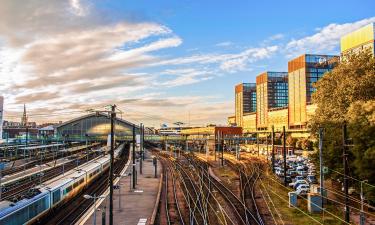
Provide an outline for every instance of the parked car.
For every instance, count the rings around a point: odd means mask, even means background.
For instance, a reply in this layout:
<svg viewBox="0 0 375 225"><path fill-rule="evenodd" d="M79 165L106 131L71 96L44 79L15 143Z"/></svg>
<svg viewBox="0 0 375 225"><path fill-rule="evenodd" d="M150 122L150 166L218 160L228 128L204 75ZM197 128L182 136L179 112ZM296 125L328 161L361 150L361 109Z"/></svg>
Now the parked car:
<svg viewBox="0 0 375 225"><path fill-rule="evenodd" d="M304 177L302 176L296 176L296 181L299 180L304 180Z"/></svg>
<svg viewBox="0 0 375 225"><path fill-rule="evenodd" d="M295 181L289 184L289 186L295 188L295 185L298 183L305 183L305 181L307 185L307 182L303 179L297 179L299 178L295 179Z"/></svg>
<svg viewBox="0 0 375 225"><path fill-rule="evenodd" d="M300 181L296 181L293 187L295 189L299 188L297 187L304 184L308 185L307 181L303 180L298 180Z"/></svg>
<svg viewBox="0 0 375 225"><path fill-rule="evenodd" d="M280 176L284 176L284 170L280 168L275 170L277 171L276 172L275 171L276 175Z"/></svg>
<svg viewBox="0 0 375 225"><path fill-rule="evenodd" d="M286 176L286 181L287 183L291 183L292 182L292 178L290 176Z"/></svg>
<svg viewBox="0 0 375 225"><path fill-rule="evenodd" d="M302 170L297 170L297 174L301 176L306 177L308 175L306 171Z"/></svg>
<svg viewBox="0 0 375 225"><path fill-rule="evenodd" d="M311 184L317 184L318 183L316 178L315 175L308 175L307 178L308 183Z"/></svg>
<svg viewBox="0 0 375 225"><path fill-rule="evenodd" d="M296 193L299 195L303 194L307 194L309 191L310 190L309 185L303 184L302 184L298 186L296 190Z"/></svg>

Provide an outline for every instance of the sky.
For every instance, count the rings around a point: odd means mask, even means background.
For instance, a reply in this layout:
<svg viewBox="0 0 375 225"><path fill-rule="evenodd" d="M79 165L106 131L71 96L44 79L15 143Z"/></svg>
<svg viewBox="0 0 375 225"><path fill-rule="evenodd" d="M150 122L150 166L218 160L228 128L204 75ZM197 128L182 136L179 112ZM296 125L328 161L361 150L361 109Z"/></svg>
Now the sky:
<svg viewBox="0 0 375 225"><path fill-rule="evenodd" d="M294 1L290 0L278 1L240 1L146 0L129 1L103 0L0 0L0 93L5 99L5 120L20 121L24 103L28 109L29 121L44 122L64 121L86 113L90 109L103 110L108 104L116 104L122 118L137 123L143 122L148 126L158 127L162 124L172 124L178 121L189 125L226 124L227 117L234 114L234 85L244 82L254 82L257 75L264 71L287 71L287 61L303 53L339 55L340 37L371 22L375 22L375 0Z"/></svg>

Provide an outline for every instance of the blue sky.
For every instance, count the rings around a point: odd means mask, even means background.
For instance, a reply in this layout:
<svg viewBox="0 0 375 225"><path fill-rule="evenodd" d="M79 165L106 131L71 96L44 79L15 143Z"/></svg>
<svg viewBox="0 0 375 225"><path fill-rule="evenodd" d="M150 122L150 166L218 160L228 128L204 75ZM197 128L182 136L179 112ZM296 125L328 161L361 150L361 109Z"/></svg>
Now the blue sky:
<svg viewBox="0 0 375 225"><path fill-rule="evenodd" d="M234 112L234 85L243 82L254 82L256 75L264 71L287 71L287 61L301 53L339 54L339 37L375 20L375 1L238 1L187 1L164 1L66 0L37 0L26 3L20 0L5 0L0 3L0 58L3 62L0 66L0 76L8 81L0 86L0 90L6 98L6 118L14 120L18 119L24 102L29 106L31 119L42 121L66 119L81 113L88 108L98 107L110 103L116 103L127 112L126 116L131 120L138 121L154 126L175 121L191 122L196 125L203 125L207 123L226 123L226 117ZM36 115L40 107L49 112L50 116Z"/></svg>

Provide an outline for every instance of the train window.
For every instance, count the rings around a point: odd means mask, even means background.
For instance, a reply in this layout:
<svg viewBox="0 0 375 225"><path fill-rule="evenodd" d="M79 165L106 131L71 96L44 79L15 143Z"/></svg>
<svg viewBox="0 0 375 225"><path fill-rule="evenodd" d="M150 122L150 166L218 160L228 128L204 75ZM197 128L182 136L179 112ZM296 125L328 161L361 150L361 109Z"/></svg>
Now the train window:
<svg viewBox="0 0 375 225"><path fill-rule="evenodd" d="M76 182L73 184L73 188L76 188L78 186L78 182Z"/></svg>
<svg viewBox="0 0 375 225"><path fill-rule="evenodd" d="M58 190L55 190L52 195L53 204L56 204L59 200L60 202L61 197L61 193L59 188Z"/></svg>
<svg viewBox="0 0 375 225"><path fill-rule="evenodd" d="M81 178L79 182L79 184L82 184L84 182L84 178Z"/></svg>
<svg viewBox="0 0 375 225"><path fill-rule="evenodd" d="M64 191L64 195L68 194L72 189L72 186L67 187Z"/></svg>

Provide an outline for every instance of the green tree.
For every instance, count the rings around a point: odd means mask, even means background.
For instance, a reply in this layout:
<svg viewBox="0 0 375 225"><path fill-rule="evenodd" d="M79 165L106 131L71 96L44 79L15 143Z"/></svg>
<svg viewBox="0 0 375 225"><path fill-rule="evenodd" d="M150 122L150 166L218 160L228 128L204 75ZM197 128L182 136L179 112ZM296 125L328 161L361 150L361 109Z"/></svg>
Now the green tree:
<svg viewBox="0 0 375 225"><path fill-rule="evenodd" d="M316 133L318 127L324 127L325 131L324 146L324 156L325 165L334 170L342 171L342 126L344 122L348 122L348 132L349 136L353 141L354 147L349 149L349 159L351 175L361 179L370 179L373 185L375 182L375 127L374 121L375 115L375 59L370 51L357 54L350 55L340 62L332 71L325 74L315 85L317 90L313 95L313 102L318 105L315 114L310 122L314 133Z"/></svg>

